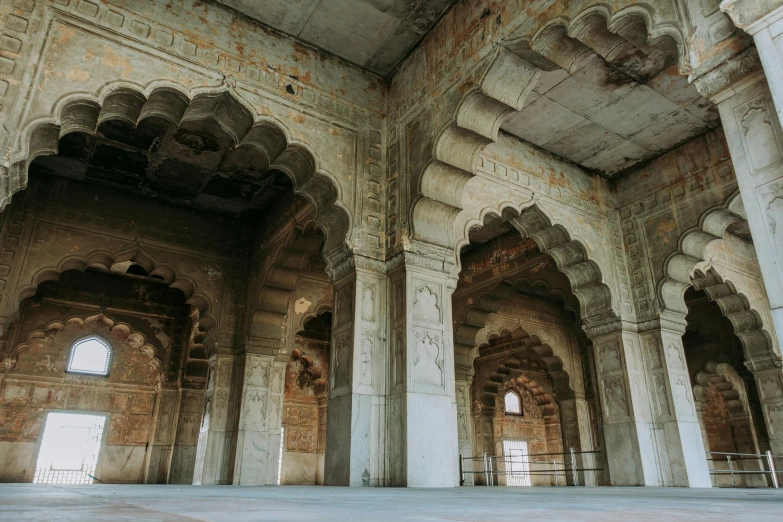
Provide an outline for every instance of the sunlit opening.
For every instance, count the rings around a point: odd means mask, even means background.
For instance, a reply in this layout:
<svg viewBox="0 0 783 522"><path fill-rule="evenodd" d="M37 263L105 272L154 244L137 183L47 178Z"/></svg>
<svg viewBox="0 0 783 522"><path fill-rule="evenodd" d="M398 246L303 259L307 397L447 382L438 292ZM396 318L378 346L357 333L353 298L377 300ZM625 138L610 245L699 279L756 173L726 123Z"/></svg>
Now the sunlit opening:
<svg viewBox="0 0 783 522"><path fill-rule="evenodd" d="M60 413L51 412L47 415L33 483L49 484L93 484L105 421L105 416L99 415Z"/></svg>
<svg viewBox="0 0 783 522"><path fill-rule="evenodd" d="M108 376L111 357L111 348L107 343L98 337L93 336L79 340L73 345L70 356L67 371L71 373L79 373Z"/></svg>
<svg viewBox="0 0 783 522"><path fill-rule="evenodd" d="M285 438L285 434L284 427L281 427L281 437L279 453L278 468L277 481L277 485L281 484L282 473L283 451L283 447Z"/></svg>
<svg viewBox="0 0 783 522"><path fill-rule="evenodd" d="M505 402L505 409L506 413L511 414L521 415L522 413L520 397L515 393L511 391L506 393L504 398Z"/></svg>
<svg viewBox="0 0 783 522"><path fill-rule="evenodd" d="M531 486L529 470L528 449L527 442L519 440L503 440L503 448L506 466L508 466L506 477L508 486Z"/></svg>

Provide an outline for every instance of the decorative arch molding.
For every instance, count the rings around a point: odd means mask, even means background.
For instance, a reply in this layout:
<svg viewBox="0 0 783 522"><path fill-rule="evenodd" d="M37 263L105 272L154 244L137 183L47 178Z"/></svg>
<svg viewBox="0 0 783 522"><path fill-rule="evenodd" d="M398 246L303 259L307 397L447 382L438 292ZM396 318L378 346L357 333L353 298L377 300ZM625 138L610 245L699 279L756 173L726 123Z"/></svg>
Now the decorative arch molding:
<svg viewBox="0 0 783 522"><path fill-rule="evenodd" d="M294 335L299 335L304 329L305 324L311 320L325 313L333 311L333 298L327 301L326 300L316 303L314 309L301 315L294 327Z"/></svg>
<svg viewBox="0 0 783 522"><path fill-rule="evenodd" d="M291 298L296 288L300 276L322 252L325 243L323 235L319 234L314 221L310 221L302 225L294 225L268 250L256 284L256 288L251 294L251 313L248 318L247 330L251 341L275 351L285 346L286 340L286 326Z"/></svg>
<svg viewBox="0 0 783 522"><path fill-rule="evenodd" d="M301 386L307 386L311 387L316 395L323 396L328 392L327 385L327 379L326 374L320 366L316 365L311 357L305 354L298 348L293 348L291 356L291 362L298 361L301 365L301 370L298 377L298 384Z"/></svg>
<svg viewBox="0 0 783 522"><path fill-rule="evenodd" d="M512 338L504 346L504 351L510 354L518 355L535 364L537 368L545 372L552 382L556 394L566 397L572 394L569 375L564 369L564 364L562 358L556 354L550 342L537 333L531 332L518 324L513 327L502 327L487 333L484 339L479 342L479 346L474 351L473 362L479 355L480 349L489 346L493 340L508 337Z"/></svg>
<svg viewBox="0 0 783 522"><path fill-rule="evenodd" d="M226 86L190 90L171 82L155 82L146 89L129 82L115 82L105 86L98 95L83 93L72 93L61 97L54 108L51 116L34 120L23 129L12 153L7 175L0 177L0 211L8 204L12 195L26 187L28 169L33 160L39 156L57 154L59 139L73 131L95 135L100 125L108 121L120 121L134 127L148 118L156 118L177 127L188 121L211 119L232 139L235 148L228 153L235 156L248 148L259 153L269 167L284 173L292 182L294 193L307 199L315 209L315 220L324 231L328 251L344 248L351 226L350 215L341 205L342 196L339 185L332 176L321 169L318 158L307 145L296 140L282 123L267 116L259 116L255 107L241 96L237 90Z"/></svg>
<svg viewBox="0 0 783 522"><path fill-rule="evenodd" d="M613 13L607 5L595 5L583 10L571 18L561 17L548 21L536 31L530 41L532 50L555 65L569 72L578 69L578 65L599 55L608 64L634 80L643 83L677 62L681 74L688 75L691 69L682 29L674 23L665 22L657 23L654 9L648 4L636 4Z"/></svg>
<svg viewBox="0 0 783 522"><path fill-rule="evenodd" d="M10 357L5 361L7 369L13 369L22 354L31 348L31 344L39 340L50 339L52 340L69 325L88 328L105 333L107 336L126 341L134 348L148 357L149 361L150 372L154 377L155 386L160 387L164 380L164 368L156 348L151 344L147 342L146 336L142 333L134 330L129 324L117 321L102 313L86 316L72 316L67 319L51 321L42 328L31 332L27 335L25 341L16 346L12 351Z"/></svg>
<svg viewBox="0 0 783 522"><path fill-rule="evenodd" d="M178 289L185 295L186 303L192 306L197 313L194 318L208 330L214 328L217 322L212 312L211 298L198 289L197 283L191 278L179 275L174 267L166 264L157 264L155 260L143 250L137 247L132 249L115 252L99 250L82 255L68 255L61 259L57 265L39 269L33 275L30 280L21 282L12 299L14 308L12 318L18 311L18 307L23 300L36 294L38 286L46 281L57 281L63 272L71 270L77 270L83 272L89 267L97 268L108 271L116 264L132 260L143 267L151 276L155 276L172 288Z"/></svg>
<svg viewBox="0 0 783 522"><path fill-rule="evenodd" d="M508 38L490 57L475 86L462 97L451 121L440 128L429 160L419 175L417 196L411 205L412 243L420 242L452 250L458 267L459 249L467 242L468 230L490 212L500 215L508 208L517 212L534 202L530 191L504 185L476 175L484 148L500 140L500 128L509 118L524 108L527 98L539 81L543 70L561 68L572 74L589 60L600 58L618 88L645 81L677 61L684 73L690 70L681 29L672 23L655 23L655 13L647 6L635 5L614 13L604 6L594 6L583 11L571 20L562 18L551 21L538 30L532 37Z"/></svg>
<svg viewBox="0 0 783 522"><path fill-rule="evenodd" d="M484 384L481 391L480 405L482 409L493 410L497 407L498 399L503 397L505 393L512 390L520 394L527 393L533 397L537 404L541 417L545 420L558 418L558 411L555 399L533 379L523 374L523 372L531 372L541 371L537 363L525 358L520 359L512 356L499 365Z"/></svg>
<svg viewBox="0 0 783 522"><path fill-rule="evenodd" d="M218 323L212 308L213 299L198 288L198 284L193 279L178 274L177 269L167 264L159 264L141 248L136 248L114 252L99 250L81 255L68 255L61 259L57 265L42 268L35 272L29 281L21 282L8 304L12 307L7 320L8 324L16 319L21 301L35 295L40 284L47 281L57 281L62 273L71 270L83 272L89 267L109 271L113 265L132 260L143 267L149 275L182 292L192 311L190 316L193 327L193 331L185 369L185 378L202 379L203 367L208 359L208 346L212 346L214 330Z"/></svg>
<svg viewBox="0 0 783 522"><path fill-rule="evenodd" d="M693 389L694 396L697 403L704 403L706 388L712 386L716 388L725 401L730 415L746 417L750 416L750 408L742 379L731 365L725 362L720 362L713 359L706 362L703 368L696 373Z"/></svg>
<svg viewBox="0 0 783 522"><path fill-rule="evenodd" d="M664 278L659 285L658 293L663 313L681 318L683 323L688 310L685 300L685 292L691 287L698 291L703 290L710 300L718 305L722 313L730 322L743 347L747 365L753 371L781 365L781 356L776 351L770 335L764 328L761 318L757 311L753 310L747 297L737 290L731 281L726 281L712 265L712 259L705 259L708 244L723 239L731 227L745 220L739 195L735 194L721 207L709 210L702 215L697 226L681 235L677 250L664 264Z"/></svg>

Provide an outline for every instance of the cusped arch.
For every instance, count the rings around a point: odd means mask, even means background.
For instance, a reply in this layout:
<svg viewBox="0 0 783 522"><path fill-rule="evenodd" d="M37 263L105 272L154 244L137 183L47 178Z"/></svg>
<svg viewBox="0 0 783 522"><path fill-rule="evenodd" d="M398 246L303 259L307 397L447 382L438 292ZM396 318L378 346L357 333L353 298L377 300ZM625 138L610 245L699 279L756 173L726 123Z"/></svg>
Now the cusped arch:
<svg viewBox="0 0 783 522"><path fill-rule="evenodd" d="M21 283L10 301L11 311L8 317L9 323L16 319L22 301L35 295L40 284L49 281L58 281L62 273L71 270L83 272L89 267L110 271L113 266L133 260L142 266L151 276L155 275L170 287L180 290L184 294L186 304L191 305L191 318L194 331L199 331L199 343L190 347L186 372L188 376L192 358L194 366L202 366L207 357L207 346L213 344L214 330L218 323L213 310L212 299L198 288L197 282L188 277L180 275L174 267L166 264L159 264L149 255L140 248L133 248L114 252L98 250L82 255L67 254L56 265L42 268L36 271L29 280ZM193 375L198 375L201 371L196 371ZM205 349L199 351L199 345Z"/></svg>
<svg viewBox="0 0 783 522"><path fill-rule="evenodd" d="M543 419L556 419L558 414L556 401L554 397L545 390L536 380L529 377L522 372L540 371L537 363L524 358L509 357L492 372L481 388L480 403L482 408L489 409L495 409L500 401L502 404L502 398L508 391L514 391L521 397L524 392L530 394L533 398ZM525 415L530 415L531 411L527 411Z"/></svg>
<svg viewBox="0 0 783 522"><path fill-rule="evenodd" d="M529 237L535 242L542 254L548 254L554 261L559 271L567 277L572 291L579 303L580 318L585 325L607 320L616 316L612 306L612 297L610 289L603 281L601 270L595 262L588 258L586 250L579 241L573 240L563 225L553 225L546 215L534 205L526 208L515 217L510 219L510 223L525 237ZM470 367L477 345L477 335L485 326L490 316L498 311L501 303L509 301L519 289L519 281L501 281L490 288L477 299L455 323L455 345L459 359Z"/></svg>
<svg viewBox="0 0 783 522"><path fill-rule="evenodd" d="M714 386L723 399L731 415L749 416L751 414L747 396L742 379L731 365L725 362L721 362L711 359L704 364L703 368L696 373L693 389L694 397L697 402L703 404L707 387Z"/></svg>
<svg viewBox="0 0 783 522"><path fill-rule="evenodd" d="M33 343L43 339L53 339L69 325L90 328L103 333L108 337L125 340L136 350L148 357L148 362L154 385L160 386L165 378L163 365L161 360L162 354L148 341L143 333L136 331L127 323L119 322L102 312L97 314L84 316L76 315L63 320L50 321L43 328L30 332L22 343L18 344L12 351L9 360L5 363L12 369L23 353L30 350Z"/></svg>
<svg viewBox="0 0 783 522"><path fill-rule="evenodd" d="M571 391L570 382L570 377L564 367L563 359L556 354L550 342L542 337L539 333L530 331L518 324L513 327L500 326L501 328L484 331L475 349L471 351L471 365L478 357L482 348L489 346L492 341L499 339L509 339L507 351L518 353L527 360L531 361L547 374L548 378L552 381L555 392L559 395L570 395Z"/></svg>
<svg viewBox="0 0 783 522"><path fill-rule="evenodd" d="M60 98L53 110L52 115L31 121L22 131L13 151L7 176L0 176L0 211L8 204L12 195L26 187L28 166L39 156L58 154L59 139L72 132L81 132L94 136L101 124L110 121L122 122L134 128L146 120L154 118L178 127L188 122L210 119L232 140L234 147L224 160L229 171L237 157L245 148L257 151L267 164L262 166L282 172L291 180L294 193L307 199L315 208L315 220L324 231L327 251L343 249L351 227L350 214L343 208L341 188L333 176L322 169L317 156L306 143L296 140L282 123L268 116L259 115L257 110L234 89L223 87L211 89L203 88L190 90L171 82L155 82L146 89L129 82L115 82L107 85L96 95L85 93L70 93Z"/></svg>
<svg viewBox="0 0 783 522"><path fill-rule="evenodd" d="M671 255L664 264L664 278L658 286L658 295L663 313L683 317L689 312L685 300L685 293L691 287L698 291L704 291L710 300L717 304L723 314L730 322L743 347L744 354L750 368L779 365L781 357L774 348L771 336L765 328L760 314L752 308L747 297L737 290L733 283L723 277L706 257L707 247L714 241L722 240L731 228L746 221L738 194L734 194L722 206L708 210L701 217L697 226L683 233L678 243L678 250Z"/></svg>
<svg viewBox="0 0 783 522"><path fill-rule="evenodd" d="M530 37L508 38L487 60L487 64L472 88L463 95L451 120L439 129L429 160L417 175L418 190L411 204L412 239L454 250L457 257L460 245L465 241L471 221L490 209L499 214L506 206L519 211L531 201L531 192L475 176L484 148L500 139L500 130L504 122L524 108L529 95L541 77L542 71L560 68L572 73L588 60L599 56L615 70L606 73L620 85L644 82L677 62L684 73L690 69L681 29L672 23L656 23L655 13L650 6L639 4L614 12L604 5L592 6L570 19L558 18L548 21ZM621 82L617 75L626 77Z"/></svg>
<svg viewBox="0 0 783 522"><path fill-rule="evenodd" d="M270 343L276 347L283 347L285 343L283 330L288 316L290 301L301 273L307 270L313 259L321 255L325 245L325 238L313 227L306 223L300 226L295 226L267 252L265 259L250 295L251 312L248 316L247 330L251 338L262 339L266 344Z"/></svg>

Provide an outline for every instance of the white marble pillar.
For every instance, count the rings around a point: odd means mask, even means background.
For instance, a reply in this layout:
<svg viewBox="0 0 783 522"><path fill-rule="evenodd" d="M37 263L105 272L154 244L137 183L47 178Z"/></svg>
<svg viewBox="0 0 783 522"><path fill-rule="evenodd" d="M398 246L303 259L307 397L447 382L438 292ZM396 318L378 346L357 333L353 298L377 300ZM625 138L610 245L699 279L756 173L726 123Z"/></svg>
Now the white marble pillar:
<svg viewBox="0 0 783 522"><path fill-rule="evenodd" d="M284 385L286 362L279 360L274 356L255 353L244 353L242 382L237 384L241 398L237 431L236 452L234 462L233 483L237 485L277 485L281 439Z"/></svg>
<svg viewBox="0 0 783 522"><path fill-rule="evenodd" d="M331 344L329 389L324 470L324 484L348 486L387 486L384 453L385 402L387 357L386 330L386 277L381 266L379 270L355 266L352 260L343 264L341 269L330 274L334 287L334 305Z"/></svg>
<svg viewBox="0 0 783 522"><path fill-rule="evenodd" d="M204 405L194 471L193 484L202 485L230 484L233 472L234 450L234 438L236 426L236 401L234 387L237 362L235 355L217 354L210 357L207 388L205 392Z"/></svg>
<svg viewBox="0 0 783 522"><path fill-rule="evenodd" d="M679 314L664 314L659 321L650 323L651 328L640 333L643 357L641 362L644 366L651 399L652 417L659 432L657 443L663 483L669 486L692 487L711 487L711 482L702 432L697 413L682 340L686 325L684 317Z"/></svg>
<svg viewBox="0 0 783 522"><path fill-rule="evenodd" d="M755 35L764 70L760 70L754 49L728 62L719 69L719 75L696 81L700 91L710 93L710 99L718 105L745 212L751 232L771 309L772 325L763 325L771 338L771 350L763 352L746 349L746 365L755 376L771 446L776 454L783 454L783 379L779 338L777 332L783 332L783 131L780 117L783 104L783 83L781 45L783 32L782 11L778 9L745 24ZM737 10L743 2L723 2L733 9L728 11L737 24Z"/></svg>
<svg viewBox="0 0 783 522"><path fill-rule="evenodd" d="M414 487L452 487L459 484L457 407L455 395L455 355L453 339L451 296L456 285L456 277L446 273L428 258L424 258L405 252L404 262L390 272L391 346L392 356L390 390L388 401L390 427L399 428L388 435L389 450L396 454L390 476L394 485Z"/></svg>
<svg viewBox="0 0 783 522"><path fill-rule="evenodd" d="M603 430L610 483L615 486L659 486L661 482L657 464L654 428L651 422L646 386L641 363L641 358L635 335L624 332L618 322L586 330L593 345L596 368L597 387L600 395L603 420Z"/></svg>
<svg viewBox="0 0 783 522"><path fill-rule="evenodd" d="M604 420L603 428L611 485L711 487L701 433L696 414L681 341L681 332L674 329L685 325L654 321L640 331L638 326L621 326L620 322L587 331L595 349L596 370Z"/></svg>
<svg viewBox="0 0 783 522"><path fill-rule="evenodd" d="M773 454L779 456L783 455L783 376L779 367L769 367L764 369L756 369L753 373L756 384L769 438L770 448ZM779 470L783 470L783 458L777 458L776 463Z"/></svg>
<svg viewBox="0 0 783 522"><path fill-rule="evenodd" d="M473 458L474 454L472 438L473 438L473 424L471 412L471 399L472 371L468 372L462 371L458 367L457 372L455 390L456 394L458 447L459 453L464 458ZM471 472L476 469L471 460L463 460L462 465L462 469L467 473L464 473L464 486L470 486L474 485L474 476Z"/></svg>
<svg viewBox="0 0 783 522"><path fill-rule="evenodd" d="M697 87L718 106L742 199L768 296L774 325L766 325L766 329L772 334L778 347L778 367L779 363L779 346L775 332L783 332L783 136L780 131L783 118L783 10L783 0L723 0L721 7L738 27L753 35L756 46L729 60L702 78L696 80Z"/></svg>

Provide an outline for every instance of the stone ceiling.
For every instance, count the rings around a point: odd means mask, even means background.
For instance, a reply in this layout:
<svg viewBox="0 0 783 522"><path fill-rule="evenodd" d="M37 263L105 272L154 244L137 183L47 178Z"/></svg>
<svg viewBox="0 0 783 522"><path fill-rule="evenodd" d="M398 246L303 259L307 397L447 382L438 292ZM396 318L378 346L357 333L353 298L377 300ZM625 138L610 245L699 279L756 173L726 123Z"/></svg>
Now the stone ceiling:
<svg viewBox="0 0 783 522"><path fill-rule="evenodd" d="M217 1L267 25L332 53L381 76L386 77L392 73L396 66L419 42L457 0L225 0Z"/></svg>
<svg viewBox="0 0 783 522"><path fill-rule="evenodd" d="M712 103L700 96L694 85L678 72L676 64L661 72L646 83L632 82L619 86L608 86L605 82L585 80L585 77L600 77L605 66L596 60L595 67L589 65L572 76L560 69L545 73L541 81L528 98L525 108L504 123L503 130L587 169L611 177L640 163L658 156L720 125L717 109Z"/></svg>

